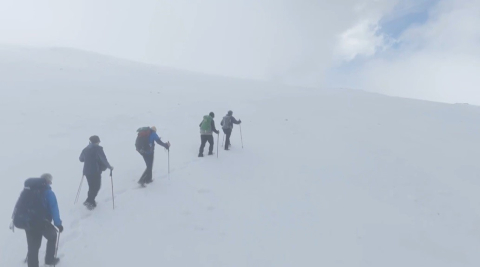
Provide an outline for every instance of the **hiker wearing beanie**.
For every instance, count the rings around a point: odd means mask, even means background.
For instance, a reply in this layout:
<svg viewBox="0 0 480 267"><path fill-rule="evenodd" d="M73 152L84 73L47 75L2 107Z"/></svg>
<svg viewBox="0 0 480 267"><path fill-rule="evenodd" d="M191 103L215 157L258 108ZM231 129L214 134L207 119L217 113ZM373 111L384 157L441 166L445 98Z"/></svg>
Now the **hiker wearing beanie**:
<svg viewBox="0 0 480 267"><path fill-rule="evenodd" d="M101 187L101 173L107 169L113 170L113 168L108 161L104 152L103 147L100 146L100 140L98 136L92 136L89 138L90 144L85 148L84 148L79 158L80 162L84 163L83 173L87 179L89 187L88 196L84 204L87 208L92 209L96 207L96 203L95 199Z"/></svg>
<svg viewBox="0 0 480 267"><path fill-rule="evenodd" d="M225 117L223 117L221 124L223 130L226 136L225 146L225 150L229 150L230 143L230 139L233 128L233 124L241 124L241 120L238 120L238 121L233 117L233 113L230 109Z"/></svg>
<svg viewBox="0 0 480 267"><path fill-rule="evenodd" d="M137 130L138 134L136 142L136 148L138 152L142 155L146 164L146 169L139 180L138 183L143 186L147 183L148 184L153 182L153 167L155 146L155 142L163 147L169 151L170 146L170 142L163 143L157 133L157 128L154 126L150 127L144 127Z"/></svg>
<svg viewBox="0 0 480 267"><path fill-rule="evenodd" d="M209 143L209 151L208 155L213 155L214 140L213 136L213 132L215 132L218 136L219 132L215 127L214 116L215 116L213 112L210 112L209 115L204 116L202 121L199 126L200 126L201 140L201 144L198 157L203 157L203 154L204 148L207 142Z"/></svg>
<svg viewBox="0 0 480 267"><path fill-rule="evenodd" d="M51 188L53 179L51 174L46 173L39 178L31 178L26 180L24 184L24 189L19 198L16 204L13 216L13 220L14 226L20 229L25 229L28 247L28 252L26 261L29 267L39 267L39 263L38 256L42 241L42 237L47 238L47 245L45 257L45 265L54 265L59 262L59 258L56 258L57 232L63 232L63 228L56 197ZM52 219L54 224L52 226Z"/></svg>

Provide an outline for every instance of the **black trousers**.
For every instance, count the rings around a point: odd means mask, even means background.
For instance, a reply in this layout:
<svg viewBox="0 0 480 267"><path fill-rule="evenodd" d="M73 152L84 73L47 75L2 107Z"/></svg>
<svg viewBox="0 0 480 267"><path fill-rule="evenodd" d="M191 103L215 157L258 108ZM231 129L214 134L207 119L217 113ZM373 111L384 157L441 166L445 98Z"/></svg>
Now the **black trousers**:
<svg viewBox="0 0 480 267"><path fill-rule="evenodd" d="M199 150L199 154L203 154L204 149L207 142L209 143L209 153L211 153L213 152L214 144L214 140L213 135L201 135L201 145Z"/></svg>
<svg viewBox="0 0 480 267"><path fill-rule="evenodd" d="M141 154L143 157L146 164L146 169L142 175L139 181L139 183L147 183L152 181L153 179L153 167L154 157L154 153L150 154Z"/></svg>
<svg viewBox="0 0 480 267"><path fill-rule="evenodd" d="M88 196L86 202L93 203L95 203L95 199L101 187L101 173L97 173L99 174L87 175L86 176L89 187Z"/></svg>
<svg viewBox="0 0 480 267"><path fill-rule="evenodd" d="M228 147L230 144L230 138L232 133L232 129L223 129L224 134L225 132L226 138L225 145L225 149L228 149Z"/></svg>
<svg viewBox="0 0 480 267"><path fill-rule="evenodd" d="M27 257L28 267L39 267L38 253L41 246L43 236L47 239L47 246L45 258L45 261L50 262L54 260L55 254L56 245L57 237L57 232L53 225L49 223L45 222L43 226L30 230L26 230L26 234L28 246L28 253Z"/></svg>

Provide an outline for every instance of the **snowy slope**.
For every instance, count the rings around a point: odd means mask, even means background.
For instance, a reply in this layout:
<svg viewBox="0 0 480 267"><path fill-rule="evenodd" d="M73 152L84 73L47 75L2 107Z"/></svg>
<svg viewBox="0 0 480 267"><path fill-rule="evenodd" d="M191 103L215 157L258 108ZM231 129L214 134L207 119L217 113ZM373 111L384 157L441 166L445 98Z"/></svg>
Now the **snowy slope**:
<svg viewBox="0 0 480 267"><path fill-rule="evenodd" d="M50 171L54 176L53 188L57 195L65 228L60 244L61 266L75 267L132 266L357 266L478 266L480 259L477 250L480 244L480 189L478 160L480 156L480 108L466 105L450 105L395 98L349 90L318 90L286 87L273 84L207 76L146 65L68 49L34 49L0 46L1 129L0 137L4 144L0 153L2 178L0 209L5 227L0 229L0 266L20 267L27 251L24 232L17 230L14 235L7 227L14 204L26 178ZM92 212L73 202L80 181L82 165L77 161L80 152L94 133L99 135L114 170L116 210L111 209L110 180L105 172L99 198L99 207ZM214 110L218 127L220 119L230 108L243 122L244 148L242 150L238 126L234 130L231 152L220 150L219 157L197 158L199 142L198 125L203 115ZM171 142L171 175L167 176L167 153L157 147L154 169L155 182L145 189L139 189L136 182L144 169L143 159L134 151L135 129L148 125L156 125L163 140ZM86 198L87 188L85 182L80 202ZM40 254L42 260L45 247L45 241Z"/></svg>

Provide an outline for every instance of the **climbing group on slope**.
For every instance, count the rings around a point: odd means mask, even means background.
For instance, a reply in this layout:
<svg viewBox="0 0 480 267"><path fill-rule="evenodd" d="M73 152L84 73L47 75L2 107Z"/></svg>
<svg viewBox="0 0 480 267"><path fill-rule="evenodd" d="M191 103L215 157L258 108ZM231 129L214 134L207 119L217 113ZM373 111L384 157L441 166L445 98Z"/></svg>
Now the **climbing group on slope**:
<svg viewBox="0 0 480 267"><path fill-rule="evenodd" d="M39 267L38 253L42 242L42 237L47 238L47 248L45 258L45 264L55 266L60 260L57 255L60 234L64 230L56 197L51 187L53 180L52 174L46 173L37 178L29 178L24 183L24 188L15 205L10 228L13 232L15 228L25 230L27 239L28 251L25 261L29 267ZM89 144L81 152L79 159L84 165L82 178L77 196L78 197L84 177L86 177L89 188L87 198L83 204L90 210L94 209L97 205L95 199L101 187L101 174L109 168L112 177L113 166L108 161L103 148L100 144L100 138L95 135L89 138ZM156 126L138 128L135 145L136 150L144 159L146 167L138 182L143 187L153 181L153 167L155 147L155 142L169 151L171 142L164 143L158 135ZM215 114L211 112L204 116L200 126L201 142L198 157L202 157L206 143L210 143L208 155L213 155L214 140L213 133L221 133L216 129L214 120ZM232 110L228 112L221 122L221 126L226 138L224 149L229 151L233 124L241 124L241 120L234 119Z"/></svg>

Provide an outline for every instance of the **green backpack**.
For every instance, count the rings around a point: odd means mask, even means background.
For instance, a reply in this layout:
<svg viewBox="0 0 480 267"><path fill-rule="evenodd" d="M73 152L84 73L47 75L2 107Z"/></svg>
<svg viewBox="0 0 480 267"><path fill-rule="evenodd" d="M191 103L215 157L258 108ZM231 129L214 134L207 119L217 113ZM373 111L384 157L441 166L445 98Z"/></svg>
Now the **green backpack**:
<svg viewBox="0 0 480 267"><path fill-rule="evenodd" d="M211 133L212 131L211 124L213 120L212 116L206 115L203 118L203 120L200 126L201 132L202 133Z"/></svg>

